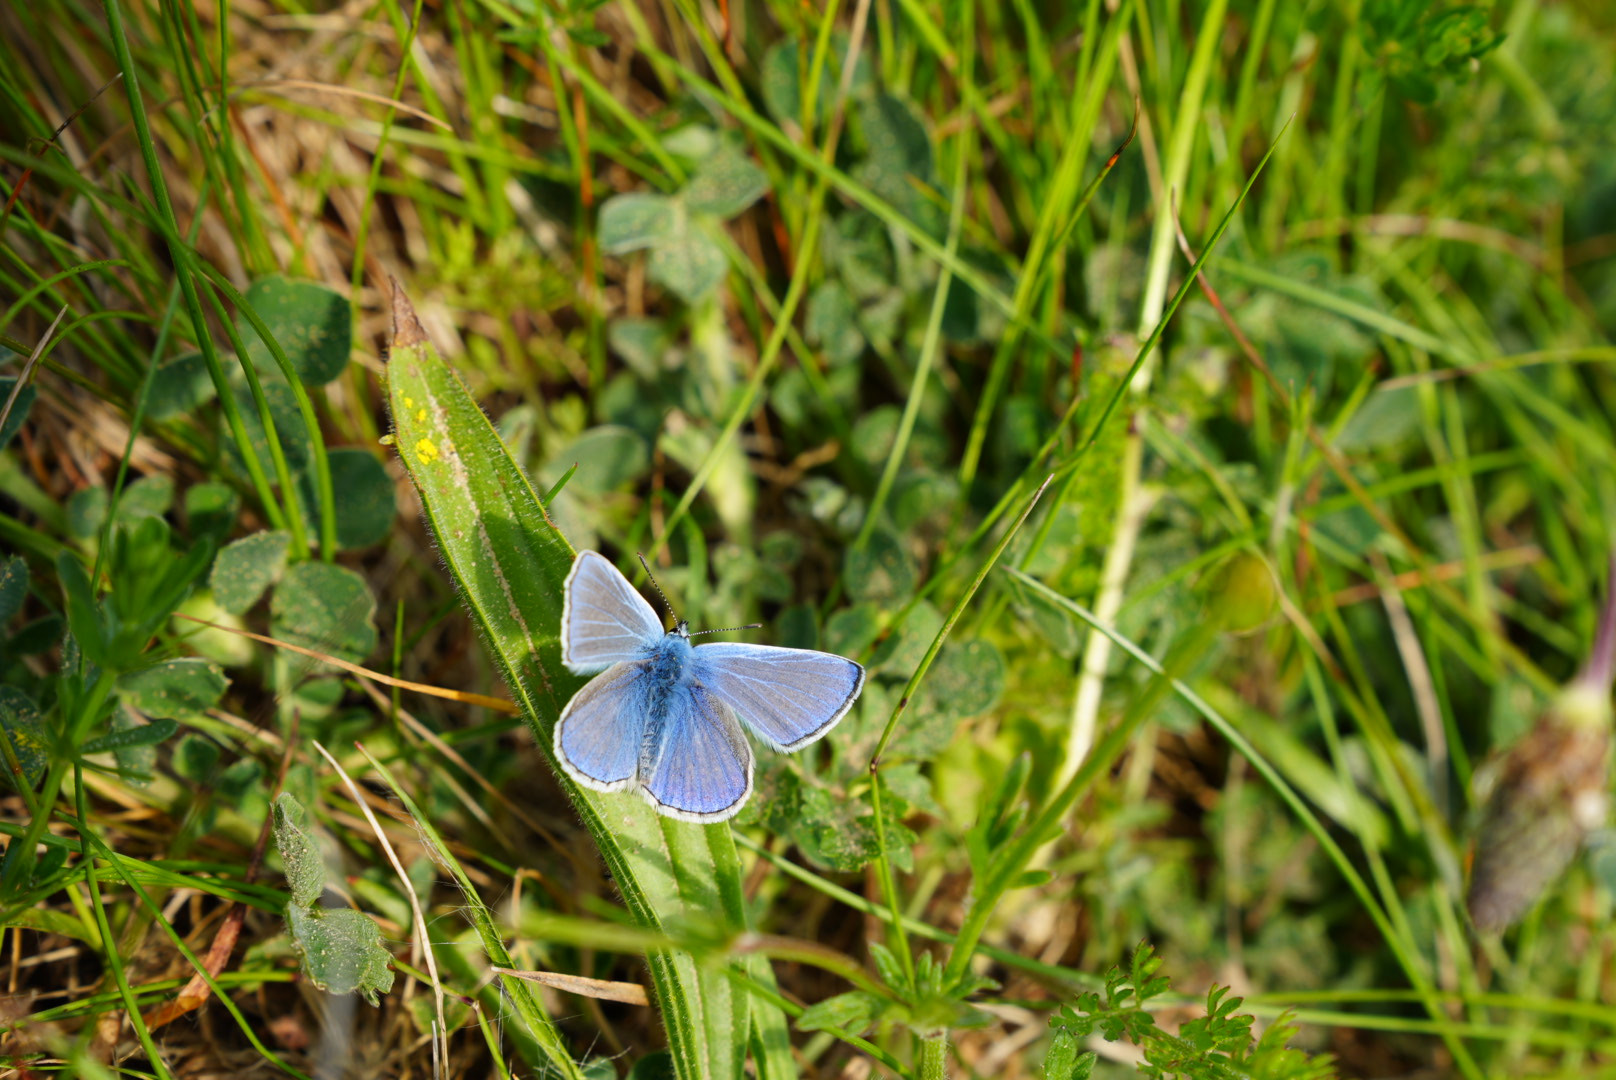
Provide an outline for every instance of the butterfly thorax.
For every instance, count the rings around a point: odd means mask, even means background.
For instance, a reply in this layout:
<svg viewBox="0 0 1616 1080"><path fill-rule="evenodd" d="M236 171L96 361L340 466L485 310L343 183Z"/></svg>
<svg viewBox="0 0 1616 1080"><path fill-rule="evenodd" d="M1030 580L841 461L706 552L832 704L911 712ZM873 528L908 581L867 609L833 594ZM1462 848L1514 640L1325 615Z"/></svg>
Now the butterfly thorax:
<svg viewBox="0 0 1616 1080"><path fill-rule="evenodd" d="M647 687L646 705L647 719L640 750L642 775L649 775L661 746L668 713L668 700L685 679L687 668L693 658L693 647L689 639L687 625L682 621L647 650L645 673Z"/></svg>

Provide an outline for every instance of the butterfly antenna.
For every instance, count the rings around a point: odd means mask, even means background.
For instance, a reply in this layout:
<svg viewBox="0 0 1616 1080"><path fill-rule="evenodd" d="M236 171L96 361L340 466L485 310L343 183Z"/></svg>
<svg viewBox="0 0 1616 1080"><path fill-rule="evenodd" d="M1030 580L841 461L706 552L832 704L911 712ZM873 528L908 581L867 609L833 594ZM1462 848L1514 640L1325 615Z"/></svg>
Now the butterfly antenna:
<svg viewBox="0 0 1616 1080"><path fill-rule="evenodd" d="M655 579L643 554L636 552L637 556L645 570L652 586L662 601L670 616L676 624L681 621Z"/></svg>
<svg viewBox="0 0 1616 1080"><path fill-rule="evenodd" d="M718 628L689 633L691 637L709 634L721 633L762 627L763 623L754 623L730 628Z"/></svg>

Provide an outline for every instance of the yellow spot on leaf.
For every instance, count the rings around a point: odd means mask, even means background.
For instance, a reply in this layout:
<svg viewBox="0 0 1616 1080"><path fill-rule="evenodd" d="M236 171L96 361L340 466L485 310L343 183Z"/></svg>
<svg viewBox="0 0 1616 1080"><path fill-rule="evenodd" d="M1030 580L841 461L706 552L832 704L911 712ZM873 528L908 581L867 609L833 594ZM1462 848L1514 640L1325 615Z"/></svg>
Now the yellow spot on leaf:
<svg viewBox="0 0 1616 1080"><path fill-rule="evenodd" d="M425 408L418 410L416 416L416 420L419 422L425 422L429 414Z"/></svg>
<svg viewBox="0 0 1616 1080"><path fill-rule="evenodd" d="M429 464L437 459L439 455L438 449L433 441L426 438L421 438L416 445L417 456L423 464Z"/></svg>
<svg viewBox="0 0 1616 1080"><path fill-rule="evenodd" d="M412 398L406 396L404 399L404 404L407 410L408 409L414 408L414 403Z"/></svg>
<svg viewBox="0 0 1616 1080"><path fill-rule="evenodd" d="M394 445L395 441L395 437L390 433L380 437L379 441L381 445L388 446Z"/></svg>

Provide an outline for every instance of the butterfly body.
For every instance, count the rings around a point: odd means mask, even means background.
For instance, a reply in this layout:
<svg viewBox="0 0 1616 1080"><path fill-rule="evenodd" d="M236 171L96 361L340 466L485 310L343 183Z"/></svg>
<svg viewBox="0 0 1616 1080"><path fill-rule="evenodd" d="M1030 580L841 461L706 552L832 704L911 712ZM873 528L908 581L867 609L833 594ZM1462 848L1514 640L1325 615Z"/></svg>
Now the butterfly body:
<svg viewBox="0 0 1616 1080"><path fill-rule="evenodd" d="M685 820L717 822L737 814L752 790L753 755L741 725L776 750L791 752L822 737L849 710L863 687L864 670L851 660L817 651L731 643L693 644L688 626L681 620L667 632L651 607L603 555L581 551L567 580L561 644L564 664L578 674L600 673L565 706L555 731L555 753L568 775L587 788L603 791L638 790L660 813Z"/></svg>

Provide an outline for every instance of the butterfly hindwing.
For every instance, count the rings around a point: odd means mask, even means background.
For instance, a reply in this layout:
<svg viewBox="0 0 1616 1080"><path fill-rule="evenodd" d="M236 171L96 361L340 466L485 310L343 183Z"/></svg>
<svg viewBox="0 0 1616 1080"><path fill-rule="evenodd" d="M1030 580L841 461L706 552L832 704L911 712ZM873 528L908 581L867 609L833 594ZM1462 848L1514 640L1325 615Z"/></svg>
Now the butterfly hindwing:
<svg viewBox="0 0 1616 1080"><path fill-rule="evenodd" d="M637 777L640 753L648 721L648 700L647 661L619 662L580 689L565 707L555 729L555 752L570 776L589 788L606 791L619 790L632 786Z"/></svg>
<svg viewBox="0 0 1616 1080"><path fill-rule="evenodd" d="M789 753L821 737L849 710L863 687L864 669L858 664L841 656L817 651L737 643L714 643L695 648L691 675L732 710L757 737L775 749Z"/></svg>
<svg viewBox="0 0 1616 1080"><path fill-rule="evenodd" d="M753 753L734 715L725 704L697 682L687 680L668 693L658 744L650 752L648 767L641 779L644 790L662 813L689 821L721 821L737 813L752 791Z"/></svg>
<svg viewBox="0 0 1616 1080"><path fill-rule="evenodd" d="M646 649L661 640L665 628L653 609L611 562L592 550L579 553L566 582L561 635L562 661L573 673L588 674L603 670L616 663L641 659Z"/></svg>

